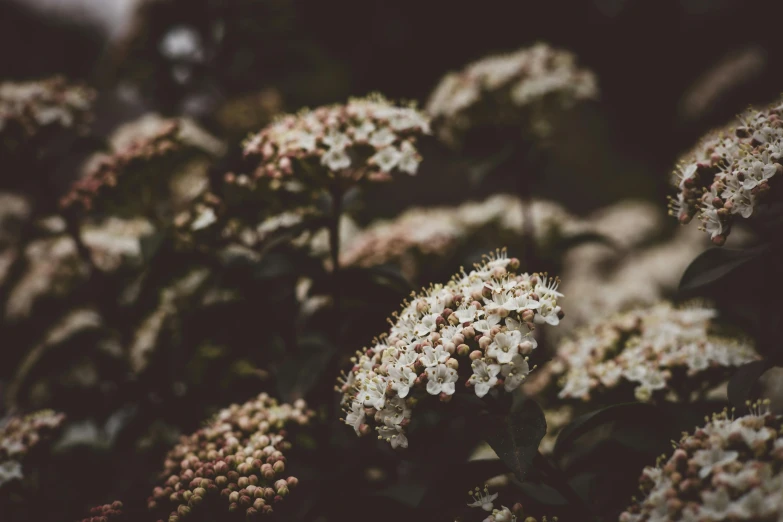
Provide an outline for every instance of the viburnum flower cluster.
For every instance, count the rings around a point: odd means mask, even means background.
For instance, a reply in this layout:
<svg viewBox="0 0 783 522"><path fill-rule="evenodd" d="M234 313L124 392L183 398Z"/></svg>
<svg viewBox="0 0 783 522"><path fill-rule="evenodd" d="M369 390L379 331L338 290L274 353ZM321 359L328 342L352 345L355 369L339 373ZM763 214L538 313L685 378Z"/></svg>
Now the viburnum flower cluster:
<svg viewBox="0 0 783 522"><path fill-rule="evenodd" d="M156 513L167 514L169 522L176 522L194 511L214 512L223 509L229 513L242 513L249 517L272 513L274 504L281 502L299 482L294 476L285 477L286 461L285 452L291 449L291 443L287 438L286 426L307 425L313 413L301 399L293 405L279 404L264 392L256 398L241 405L234 405L221 411L208 425L182 440L166 457L164 471L165 483L155 488L148 502L149 509Z"/></svg>
<svg viewBox="0 0 783 522"><path fill-rule="evenodd" d="M549 372L561 378L559 397L588 400L593 392L610 390L628 382L635 384L635 398L643 401L650 400L656 392L673 392L672 380L675 372L682 371L689 381L697 374L707 383L716 375L722 378L726 368L739 366L758 357L752 346L733 338L721 337L713 334L716 311L712 308L694 303L677 308L667 302L653 306L622 313L587 327L559 346L554 360L541 373Z"/></svg>
<svg viewBox="0 0 783 522"><path fill-rule="evenodd" d="M252 184L253 180L270 179L280 182L295 181L308 187L322 187L337 182L344 186L363 180L387 180L397 173L416 174L421 160L416 144L418 138L430 132L428 119L412 106L397 106L378 94L363 98L352 98L345 104L330 105L282 117L248 140L244 148L245 157L260 159L259 164L249 180L246 176L229 176L226 181L238 184Z"/></svg>
<svg viewBox="0 0 783 522"><path fill-rule="evenodd" d="M691 434L685 434L676 446L672 456L643 471L640 481L643 498L632 505L620 517L620 522L665 521L691 521L706 522L730 520L778 521L783 517L783 417L772 415L765 406L756 404L751 413L735 419L725 412L714 416L711 421Z"/></svg>
<svg viewBox="0 0 783 522"><path fill-rule="evenodd" d="M783 105L779 104L760 110L750 110L743 114L735 124L709 134L680 163L674 173L674 179L679 191L676 197L670 198L670 213L682 223L689 223L695 215L701 222L701 228L709 234L714 244L724 245L736 217L750 218L770 188L773 178L783 171L781 160L783 153L783 123L780 118Z"/></svg>
<svg viewBox="0 0 783 522"><path fill-rule="evenodd" d="M14 153L20 147L44 134L70 129L80 132L85 130L92 117L91 108L96 93L85 86L68 84L61 76L32 82L0 82L0 135L4 152Z"/></svg>
<svg viewBox="0 0 783 522"><path fill-rule="evenodd" d="M511 53L488 57L470 64L462 71L446 75L435 89L428 102L426 110L432 117L436 133L441 140L455 147L460 146L467 131L473 128L487 125L498 126L518 126L533 134L543 122L541 111L547 109L568 109L579 101L597 98L598 90L594 73L577 66L575 56L571 53L540 43ZM543 102L553 102L544 108Z"/></svg>
<svg viewBox="0 0 783 522"><path fill-rule="evenodd" d="M486 485L483 489L477 487L468 493L471 501L467 505L472 508L478 508L490 514L482 522L538 522L537 518L530 516L525 517L523 507L521 503L515 503L511 509L502 505L500 509L495 508L494 505L499 493L490 493L489 489ZM555 517L551 518L543 517L540 522L557 522L559 518ZM460 522L459 517L456 521Z"/></svg>
<svg viewBox="0 0 783 522"><path fill-rule="evenodd" d="M12 417L0 424L0 488L7 482L23 478L23 466L25 458L43 441L52 438L61 427L65 419L64 414L55 412L51 410L42 410L25 416Z"/></svg>
<svg viewBox="0 0 783 522"><path fill-rule="evenodd" d="M519 198L507 195L494 195L481 202L467 202L455 207L413 208L403 213L393 220L374 223L345 245L340 263L345 266L372 266L389 263L402 264L403 271L416 272L416 268L427 256L444 256L461 244L479 240L487 233L501 237L504 233L516 238L523 232L523 209ZM537 241L542 242L559 233L569 230L575 231L581 229L578 220L559 205L546 201L533 201L530 212Z"/></svg>
<svg viewBox="0 0 783 522"><path fill-rule="evenodd" d="M412 298L396 316L388 335L358 354L353 367L339 387L347 414L345 420L360 436L374 430L394 447L407 447L406 427L410 420L414 404L426 396L434 396L445 402L464 384L480 398L501 388L508 392L517 389L530 371L526 357L537 345L531 333L535 323L557 325L563 314L557 300L563 295L556 291L560 280L540 274L516 274L520 262L499 251L466 275L463 271L445 285L434 285Z"/></svg>

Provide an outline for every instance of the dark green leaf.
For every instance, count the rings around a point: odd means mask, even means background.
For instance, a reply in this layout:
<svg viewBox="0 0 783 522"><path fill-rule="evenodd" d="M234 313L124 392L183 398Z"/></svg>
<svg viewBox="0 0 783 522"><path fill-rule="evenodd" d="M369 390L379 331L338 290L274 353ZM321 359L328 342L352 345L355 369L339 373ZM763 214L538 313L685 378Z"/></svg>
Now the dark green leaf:
<svg viewBox="0 0 783 522"><path fill-rule="evenodd" d="M633 402L635 403L624 403L610 406L600 410L582 415L578 417L564 428L560 433L557 439L553 453L556 457L560 455L578 438L582 435L594 429L607 423L622 419L625 420L632 418L649 416L657 414L656 408L653 404Z"/></svg>
<svg viewBox="0 0 783 522"><path fill-rule="evenodd" d="M529 400L507 415L488 414L482 417L486 427L486 439L497 455L519 479L523 480L530 468L537 453L540 442L546 433L546 421L542 410L535 401Z"/></svg>
<svg viewBox="0 0 783 522"><path fill-rule="evenodd" d="M741 410L745 408L746 401L752 399L752 395L760 377L768 370L773 367L773 362L766 360L759 360L750 362L740 367L734 374L729 381L728 386L728 398L731 404Z"/></svg>
<svg viewBox="0 0 783 522"><path fill-rule="evenodd" d="M713 248L702 253L689 265L682 277L679 288L683 292L692 292L724 279L740 267L752 260L758 258L768 251L769 246L765 244L749 249L738 250L723 248Z"/></svg>

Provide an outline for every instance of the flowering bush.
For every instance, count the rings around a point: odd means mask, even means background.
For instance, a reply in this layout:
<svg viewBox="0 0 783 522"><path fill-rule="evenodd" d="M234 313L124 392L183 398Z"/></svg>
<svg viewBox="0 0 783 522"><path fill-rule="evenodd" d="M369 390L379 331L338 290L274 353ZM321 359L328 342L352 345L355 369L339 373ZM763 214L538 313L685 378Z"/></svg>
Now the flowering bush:
<svg viewBox="0 0 783 522"><path fill-rule="evenodd" d="M560 345L555 358L545 371L559 379L561 386L559 397L588 400L592 394L617 388L627 381L634 384L634 395L637 400L646 401L664 394L677 394L680 400L689 400L692 392L704 392L703 386L716 384L716 379L725 378L725 368L740 366L757 358L755 350L740 339L715 335L714 319L718 313L713 309L699 304L691 304L676 308L667 302L648 308L638 309L595 322Z"/></svg>
<svg viewBox="0 0 783 522"><path fill-rule="evenodd" d="M507 393L517 389L530 371L526 356L538 345L531 333L535 323L557 325L564 314L558 304L558 281L541 274L516 274L520 261L500 253L490 257L470 273L457 274L447 285L435 285L414 297L397 315L388 335L358 355L350 372L339 384L347 410L345 420L360 436L374 429L394 447L408 447L405 427L410 421L413 405L429 394L445 402L460 389L471 388L478 398L497 393L501 386ZM459 380L468 373L467 382Z"/></svg>
<svg viewBox="0 0 783 522"><path fill-rule="evenodd" d="M40 443L51 439L61 427L65 419L64 415L48 410L43 410L32 414L8 419L0 423L0 489L5 484L16 479L22 479L24 475L24 467L25 459Z"/></svg>
<svg viewBox="0 0 783 522"><path fill-rule="evenodd" d="M782 153L783 126L780 122L781 106L777 103L762 110L749 110L725 128L714 131L703 138L693 151L684 157L675 171L674 178L679 191L676 197L670 199L670 212L682 223L689 223L696 215L702 224L702 229L709 234L713 243L720 246L724 244L736 218L750 218L758 208L774 182L774 178L783 168L780 162Z"/></svg>
<svg viewBox="0 0 783 522"><path fill-rule="evenodd" d="M436 134L443 141L453 146L459 146L470 129L489 125L522 127L524 134L545 133L550 121L550 112L569 108L581 100L595 99L598 94L595 77L589 70L578 68L573 54L541 43L511 53L485 58L469 65L462 71L446 75L431 94L426 110L433 117Z"/></svg>
<svg viewBox="0 0 783 522"><path fill-rule="evenodd" d="M293 405L284 404L280 405L266 394L261 394L256 399L222 410L211 423L183 440L168 453L163 473L164 485L156 487L148 502L149 510L167 514L169 521L174 521L202 511L209 513L217 503L230 513L241 512L248 517L272 513L274 504L281 502L298 483L297 477L285 477L286 461L285 452L291 449L291 442L286 439L286 425L306 425L312 415L302 400Z"/></svg>
<svg viewBox="0 0 783 522"><path fill-rule="evenodd" d="M677 444L671 457L661 459L656 467L645 467L640 480L643 497L621 515L620 522L656 520L777 520L783 512L783 498L780 494L783 478L781 463L783 459L783 439L780 434L783 418L770 413L761 405L753 413L735 418L726 413L716 414L707 424L690 434L685 434Z"/></svg>

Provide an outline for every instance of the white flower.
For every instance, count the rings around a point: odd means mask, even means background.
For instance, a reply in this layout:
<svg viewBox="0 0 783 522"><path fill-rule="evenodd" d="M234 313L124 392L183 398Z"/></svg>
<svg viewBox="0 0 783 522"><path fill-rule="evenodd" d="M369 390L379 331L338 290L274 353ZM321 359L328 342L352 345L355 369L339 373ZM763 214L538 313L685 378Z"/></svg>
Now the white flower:
<svg viewBox="0 0 783 522"><path fill-rule="evenodd" d="M397 166L402 156L400 152L395 147L390 145L379 150L370 158L370 163L375 164L384 172L389 172Z"/></svg>
<svg viewBox="0 0 783 522"><path fill-rule="evenodd" d="M480 359L473 362L472 367L474 373L470 376L470 381L473 385L477 396L482 397L486 395L492 387L496 384L498 379L497 376L501 369L500 365L494 364L488 364L483 360Z"/></svg>
<svg viewBox="0 0 783 522"><path fill-rule="evenodd" d="M482 333L488 333L492 328L500 323L501 319L500 315L495 314L493 315L489 315L484 319L477 321L473 324L474 329Z"/></svg>
<svg viewBox="0 0 783 522"><path fill-rule="evenodd" d="M339 148L329 148L321 157L321 164L325 166L334 172L340 171L348 168L351 164L351 160L345 149Z"/></svg>
<svg viewBox="0 0 783 522"><path fill-rule="evenodd" d="M381 376L374 376L376 377L366 379L360 397L364 405L369 407L373 407L379 410L382 409L385 403L387 383L385 379Z"/></svg>
<svg viewBox="0 0 783 522"><path fill-rule="evenodd" d="M507 364L511 362L514 356L518 354L519 345L522 339L521 332L516 330L506 333L500 332L496 334L492 342L487 349L487 355L497 360L498 363Z"/></svg>
<svg viewBox="0 0 783 522"><path fill-rule="evenodd" d="M345 134L332 129L329 133L325 135L322 141L327 146L332 149L339 150L344 150L349 144L350 146L351 140Z"/></svg>
<svg viewBox="0 0 783 522"><path fill-rule="evenodd" d="M388 371L391 381L392 389L396 390L399 397L404 398L408 395L411 386L412 387L417 376L415 372L407 365L391 366ZM411 352L411 357L415 358L416 354Z"/></svg>
<svg viewBox="0 0 783 522"><path fill-rule="evenodd" d="M477 317L477 309L474 305L469 307L459 309L454 312L459 321L460 324L471 323L475 321Z"/></svg>
<svg viewBox="0 0 783 522"><path fill-rule="evenodd" d="M354 140L359 141L367 141L370 135L376 128L374 124L370 121L365 121L359 126L354 129L353 136Z"/></svg>
<svg viewBox="0 0 783 522"><path fill-rule="evenodd" d="M694 455L693 461L700 466L699 476L703 478L707 477L712 471L715 466L722 466L731 462L737 459L739 453L735 451L725 451L720 448L712 448L710 449L697 451Z"/></svg>
<svg viewBox="0 0 783 522"><path fill-rule="evenodd" d="M398 167L400 171L413 175L417 173L421 158L413 145L408 140L401 143Z"/></svg>
<svg viewBox="0 0 783 522"><path fill-rule="evenodd" d="M451 396L455 391L455 383L458 378L457 371L443 364L440 364L435 367L430 367L425 370L428 377L427 388L427 392L432 395L439 395L441 392Z"/></svg>
<svg viewBox="0 0 783 522"><path fill-rule="evenodd" d="M401 424L404 419L410 418L411 412L407 406L405 400L400 397L394 397L394 398L387 400L383 408L378 413L381 422L388 426Z"/></svg>
<svg viewBox="0 0 783 522"><path fill-rule="evenodd" d="M504 378L504 387L507 392L511 392L518 388L529 373L529 366L527 360L520 355L515 355L509 364L504 364L501 368L501 373Z"/></svg>
<svg viewBox="0 0 783 522"><path fill-rule="evenodd" d="M451 355L440 345L434 348L430 346L425 346L423 353L419 359L425 367L429 368L445 362Z"/></svg>
<svg viewBox="0 0 783 522"><path fill-rule="evenodd" d="M467 504L470 507L478 507L482 509L487 512L491 512L493 508L493 504L494 500L498 497L498 493L490 494L486 488L482 491L477 489L472 495L474 501Z"/></svg>
<svg viewBox="0 0 783 522"><path fill-rule="evenodd" d="M22 466L18 461L14 460L8 460L0 464L0 486L15 479L23 479Z"/></svg>
<svg viewBox="0 0 783 522"><path fill-rule="evenodd" d="M357 401L354 401L351 406L351 410L347 414L345 419L345 423L353 427L358 436L359 432L360 434L359 427L364 423L365 417L365 413L363 404Z"/></svg>
<svg viewBox="0 0 783 522"><path fill-rule="evenodd" d="M408 447L408 441L401 426L394 424L385 424L379 428L379 434L381 438L390 442L391 446L395 449L399 447L406 448Z"/></svg>
<svg viewBox="0 0 783 522"><path fill-rule="evenodd" d="M370 135L369 143L373 146L380 149L391 145L395 141L396 137L395 133L387 127L382 128L377 130Z"/></svg>

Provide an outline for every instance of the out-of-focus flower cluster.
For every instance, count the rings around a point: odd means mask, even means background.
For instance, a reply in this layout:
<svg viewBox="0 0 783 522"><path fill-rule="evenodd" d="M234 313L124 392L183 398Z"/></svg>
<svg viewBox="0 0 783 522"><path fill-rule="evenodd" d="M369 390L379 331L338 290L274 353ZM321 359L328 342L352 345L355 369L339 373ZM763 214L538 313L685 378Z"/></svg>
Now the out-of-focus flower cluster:
<svg viewBox="0 0 783 522"><path fill-rule="evenodd" d="M510 508L503 506L499 509L494 507L495 502L498 497L498 493L490 493L489 487L486 486L482 489L477 487L468 493L470 497L469 507L480 509L490 514L482 522L539 522L538 518L531 516L525 516L523 507L521 503L516 503ZM558 517L549 518L545 517L541 518L541 522L558 522ZM456 522L461 522L462 518L458 518Z"/></svg>
<svg viewBox="0 0 783 522"><path fill-rule="evenodd" d="M167 515L169 522L186 518L192 511L236 513L251 517L273 513L273 504L281 502L298 483L297 477L285 477L286 461L285 453L292 447L285 427L308 424L313 413L301 399L293 405L281 404L264 393L253 400L222 410L209 424L181 441L167 456L163 473L165 483L155 488L148 502L150 511Z"/></svg>
<svg viewBox="0 0 783 522"><path fill-rule="evenodd" d="M593 72L577 67L574 55L569 52L552 48L540 42L533 47L521 49L512 53L488 57L468 65L464 70L446 75L435 89L428 102L426 110L433 118L433 125L438 138L453 146L460 146L466 133L472 128L487 126L517 126L532 134L546 132L543 127L547 119L546 112L567 109L579 101L597 98L598 90Z"/></svg>
<svg viewBox="0 0 783 522"><path fill-rule="evenodd" d="M739 121L709 134L681 161L674 174L674 179L679 191L676 197L670 198L670 213L682 223L689 223L694 216L698 216L702 224L701 228L709 234L714 244L724 245L736 217L750 218L770 188L773 178L782 171L781 158L783 154L783 126L780 116L783 105L777 104L761 110L749 110L739 117Z"/></svg>
<svg viewBox="0 0 783 522"><path fill-rule="evenodd" d="M630 522L676 520L699 521L748 520L780 520L783 515L783 434L783 418L769 413L764 406L757 405L751 414L735 419L725 413L715 415L711 421L691 434L685 434L676 446L672 456L659 462L657 467L646 467L640 480L643 497L620 516L620 522Z"/></svg>
<svg viewBox="0 0 783 522"><path fill-rule="evenodd" d="M163 119L155 115L148 115L117 130L111 140L113 154L95 156L88 164L86 176L74 183L69 193L62 198L61 205L66 210L72 209L124 216L131 215L146 215L154 217L162 211L159 207L168 205L175 208L165 208L167 214L188 203L207 188L207 157L220 155L223 151L223 145L187 119Z"/></svg>
<svg viewBox="0 0 783 522"><path fill-rule="evenodd" d="M372 266L389 263L400 265L405 275L413 280L421 267L451 253L461 244L480 240L485 234L502 240L506 234L510 240L516 238L523 232L523 213L522 204L517 197L496 194L481 202L468 202L456 207L416 208L407 211L393 220L374 223L346 245L343 251L341 263L345 266ZM578 221L559 205L545 201L534 201L530 210L537 242L544 242L562 233L579 229Z"/></svg>
<svg viewBox="0 0 783 522"><path fill-rule="evenodd" d="M563 295L556 291L560 280L540 274L516 274L520 262L502 252L492 256L468 274L462 272L445 285L434 285L411 299L396 316L388 335L358 354L353 367L339 386L347 413L345 420L360 435L369 433L373 426L394 448L409 444L405 434L414 404L429 394L447 402L457 390L459 378L469 377L465 385L473 388L479 398L498 388L510 391L517 389L530 371L526 357L538 345L531 333L535 323L557 325L563 315L557 299Z"/></svg>
<svg viewBox="0 0 783 522"><path fill-rule="evenodd" d="M90 509L89 517L83 519L79 522L120 522L127 519L126 518L123 512L123 504L119 500L112 503L95 507Z"/></svg>
<svg viewBox="0 0 783 522"><path fill-rule="evenodd" d="M560 398L589 399L592 393L616 388L626 381L635 384L635 398L644 401L650 400L656 392L666 393L679 390L678 385L685 383L692 387L694 376L698 374L701 382L710 382L725 376L722 370L716 376L710 375L717 369L739 366L758 357L753 347L738 339L713 334L715 327L712 321L718 313L713 309L699 304L690 304L677 308L668 303L662 303L652 307L635 310L597 321L561 344L554 359L541 373L560 377ZM674 375L681 371L684 375Z"/></svg>
<svg viewBox="0 0 783 522"><path fill-rule="evenodd" d="M91 120L91 107L96 93L85 86L68 84L63 78L55 77L49 79L31 82L0 82L0 139L3 154L14 154L33 144L40 144L41 139L47 139L67 129L72 130L77 133L85 131L87 125Z"/></svg>
<svg viewBox="0 0 783 522"><path fill-rule="evenodd" d="M682 228L671 238L660 236L666 222L665 213L654 205L640 202L629 201L619 203L598 211L586 219L587 229L607 238L612 244L591 243L578 246L568 251L563 260L563 292L569 295L579 295L580 299L570 304L568 317L555 335L571 333L575 327L597 320L596 309L601 311L602 318L636 306L651 305L674 294L685 269L708 243L695 228Z"/></svg>
<svg viewBox="0 0 783 522"><path fill-rule="evenodd" d="M253 186L258 179L271 179L280 182L295 181L308 187L322 187L332 184L347 185L363 180L389 180L394 173L416 174L421 158L416 147L416 139L429 132L429 120L412 106L398 107L378 94L364 98L353 98L346 104L331 105L282 117L249 139L244 146L245 157L257 158L261 161L251 177L228 175L225 180L230 183Z"/></svg>
<svg viewBox="0 0 783 522"><path fill-rule="evenodd" d="M41 442L52 438L60 428L65 418L63 414L48 410L43 410L24 416L12 417L0 425L0 488L4 484L13 480L23 478L23 468L25 459Z"/></svg>

